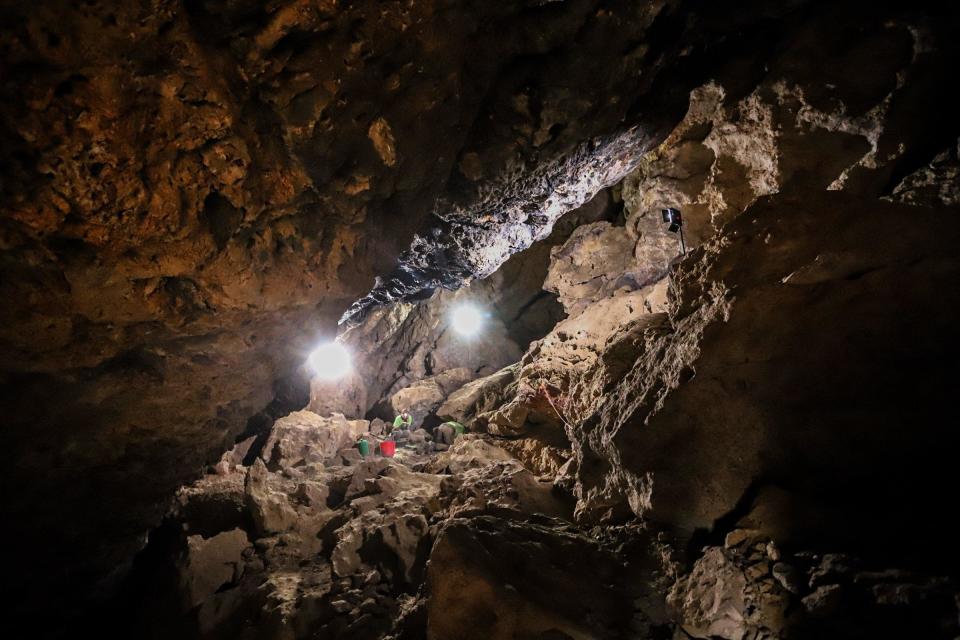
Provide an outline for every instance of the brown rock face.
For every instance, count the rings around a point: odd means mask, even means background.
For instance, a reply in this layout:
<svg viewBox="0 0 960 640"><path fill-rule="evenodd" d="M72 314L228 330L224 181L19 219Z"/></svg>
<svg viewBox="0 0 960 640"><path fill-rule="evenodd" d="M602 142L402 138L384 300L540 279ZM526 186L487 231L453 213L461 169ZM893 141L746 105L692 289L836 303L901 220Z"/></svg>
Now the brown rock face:
<svg viewBox="0 0 960 640"><path fill-rule="evenodd" d="M493 372L518 360L529 343L547 333L563 317L563 308L544 288L552 251L569 237L579 225L613 217L617 206L609 192L603 192L588 203L562 217L550 235L507 261L490 277L474 281L456 292L438 291L425 301L399 304L370 313L357 325L343 332L339 338L352 352L358 374L357 383L326 385L314 380L312 397L315 406L346 412L346 407L353 409L363 396L358 416L369 410L391 419L404 408L412 411L416 424L432 414L440 403L465 383ZM477 335L466 337L458 333L450 318L458 305L471 305L482 316L482 328ZM350 398L345 403L340 400L345 391Z"/></svg>
<svg viewBox="0 0 960 640"><path fill-rule="evenodd" d="M623 173L681 112L685 91L657 95L659 107L643 108L661 71L679 64L675 87L704 72L677 61L686 46L701 53L718 31L686 25L680 7L613 1L475 3L449 7L430 2L385 6L378 2L157 2L142 3L4 3L0 97L0 296L1 403L14 453L5 484L19 488L6 508L19 537L37 544L32 560L14 572L34 581L16 588L16 599L64 587L62 602L73 602L71 580L91 586L112 572L119 575L173 489L219 455L250 417L268 408L264 421L305 402L297 368L317 338L333 334L333 320L394 263L416 230L426 230L439 198L457 198L457 210L508 222L511 238L490 251L464 252L441 264L437 250L414 252L435 270L400 293L411 294L437 282L460 283L469 272L490 274L509 254L548 232L553 220ZM549 215L523 209L515 195L491 196L490 185L518 185L516 174L535 173L536 200ZM678 38L651 37L653 24L664 23ZM498 221L481 234L484 245L504 228Z"/></svg>
<svg viewBox="0 0 960 640"><path fill-rule="evenodd" d="M867 533L881 547L909 534L917 518L926 518L935 532L945 525L922 487L943 485L953 436L940 428L957 346L948 329L960 299L946 289L960 267L951 255L960 232L953 209L927 209L853 198L841 192L822 192L819 197L781 195L761 199L701 252L686 261L676 275L668 333L648 342L647 350L610 392L599 411L574 432L585 447L579 455L603 451L591 443L609 443L603 456L618 461L602 481L584 466L582 494L585 508L592 493L620 487L639 514L684 530L708 529L724 516L752 506L765 531L777 538L835 535L850 541ZM787 490L787 502L765 493L765 488ZM888 522L892 502L899 504L897 522ZM837 516L847 524L835 529Z"/></svg>
<svg viewBox="0 0 960 640"><path fill-rule="evenodd" d="M562 527L558 522L536 525L516 525L491 518L478 518L471 521L453 520L446 525L433 547L427 579L429 592L427 638L437 640L454 637L470 639L524 637L572 637L619 638L625 636L632 614L632 605L625 590L613 586L621 580L622 563L594 542ZM572 575L580 575L582 580L570 581Z"/></svg>

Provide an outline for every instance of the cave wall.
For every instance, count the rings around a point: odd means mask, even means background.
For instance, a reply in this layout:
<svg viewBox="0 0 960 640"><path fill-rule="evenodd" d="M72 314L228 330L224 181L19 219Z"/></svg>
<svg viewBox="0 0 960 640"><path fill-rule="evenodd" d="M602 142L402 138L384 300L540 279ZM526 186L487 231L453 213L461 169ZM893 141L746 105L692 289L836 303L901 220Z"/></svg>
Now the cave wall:
<svg viewBox="0 0 960 640"><path fill-rule="evenodd" d="M946 106L956 98L948 69L956 63L955 18L882 12L873 19L834 8L809 14L809 21L768 63L768 74L753 88L738 87L721 75L693 91L685 120L623 181L624 226L604 222L581 227L554 254L547 283L571 313L515 364L453 393L437 412L509 441L503 447L577 499L576 520L596 533L637 518L658 533L658 548L671 554L663 568L673 581L664 597L677 636L703 638L951 637L956 633L958 560L944 503L955 491L956 434L948 428L957 371L956 282L958 121ZM679 256L677 242L659 227L658 211L667 205L683 208L690 254ZM806 69L826 71L831 83ZM484 571L501 569L490 559Z"/></svg>
<svg viewBox="0 0 960 640"><path fill-rule="evenodd" d="M825 192L818 198L785 194L762 199L675 274L667 325L649 334L647 344L629 372L609 390L598 411L573 432L583 455L581 472L583 505L603 506L603 494L613 486L595 483L597 463L638 513L681 530L711 529L729 516L749 518L783 541L834 535L849 545L909 553L920 551L916 535L932 543L944 529L935 506L949 480L954 437L941 428L949 409L946 390L955 376L954 342L948 329L957 301L945 284L954 277L955 208L922 209L879 201L866 203L839 192ZM829 218L837 210L852 214L839 219ZM919 531L913 526L923 519L932 519Z"/></svg>
<svg viewBox="0 0 960 640"><path fill-rule="evenodd" d="M952 163L959 122L940 106L954 99L948 68L957 59L952 26L908 13L872 21L837 8L817 15L770 62L768 76L741 100L729 100L719 79L693 92L687 118L624 184L624 200L639 225L665 204L683 207L693 243L708 242L681 262L670 278L670 305L638 330L632 365L591 396L574 382L574 464L583 517L614 517L622 506L687 536L721 530L741 520L788 543L819 541L922 563L956 562L936 544L927 548L920 539L944 541L935 522L921 534L912 524L935 515L940 488L947 486L952 437L937 426L950 411L943 384L956 376L949 329L957 302L946 290L955 265L949 255L955 238ZM813 79L798 59L821 69L842 60L842 76ZM637 262L650 264L650 249L637 246ZM700 442L693 434L706 424L712 434Z"/></svg>
<svg viewBox="0 0 960 640"><path fill-rule="evenodd" d="M65 614L85 605L71 597L77 583L94 595L106 576L119 576L173 490L226 447L253 416L260 426L304 398L306 380L298 370L312 343L334 333L334 321L356 297L395 267L401 249L426 238L450 238L444 210L461 211L456 225L490 216L471 241L456 235L447 259L431 246L413 253L441 270L415 276L394 293L425 295L436 284L456 285L469 275L490 273L513 252L546 235L556 218L623 174L682 114L688 89L705 74L711 56L729 29L766 27L793 6L736 17L682 3L608 1L403 4L313 2L5 2L0 47L4 57L0 105L2 272L2 397L13 452L4 483L17 489L5 506L14 534L32 546L16 560L26 583L4 585L25 616L56 603ZM488 252L471 250L500 235L510 239ZM465 270L464 255L488 256Z"/></svg>
<svg viewBox="0 0 960 640"><path fill-rule="evenodd" d="M781 215L878 217L888 232L916 244L893 247L929 290L895 278L877 288L891 299L884 313L903 309L893 292L906 291L917 302L875 337L879 342L907 334L923 348L901 359L933 377L908 380L907 393L938 389L939 333L952 298L932 299L950 272L948 206L956 203L957 119L955 113L956 11L882 4L631 2L601 1L476 3L182 2L3 3L0 90L0 294L0 400L12 453L4 474L7 533L22 542L3 594L22 617L52 610L69 619L118 580L176 488L196 475L239 435L308 402L301 362L319 337L333 335L337 318L359 324L384 303L413 302L497 270L510 255L547 236L560 216L621 179L629 224L596 226L601 246L623 249L590 291L570 289L559 272L550 285L581 324L589 320L586 296L611 326L579 343L560 327L534 346L489 403L490 423L514 437L536 427L554 452L539 466L580 498L583 519L601 521L643 513L688 534L735 507L744 486L773 466L770 459L744 469L709 508L689 504L684 480L661 512L643 481L652 463L622 454L646 447L643 417L621 412L603 397L629 368L658 366L638 356L660 331L682 344L682 287L664 316L662 289L671 240L650 219L663 204L684 208L692 246L709 243L724 223L749 225L742 212L766 212L767 224L790 224ZM753 266L705 249L690 259L731 269L731 288L753 277ZM883 256L857 249L872 233L852 223L854 261L893 275ZM944 222L926 230L937 242L917 253L918 231L900 231L913 212ZM720 325L688 337L710 358L723 361ZM878 380L876 388L840 387L851 398L892 398ZM851 374L870 371L875 352L867 345L853 357ZM575 377L564 370L573 349L592 351ZM821 344L811 334L795 337L794 349ZM546 400L554 392L569 398L559 411ZM567 441L578 458L560 469ZM827 242L804 226L809 247ZM671 383L690 376L686 369L668 372ZM800 495L818 497L823 488L805 487ZM876 203L885 196L915 208ZM864 302L865 321L881 316ZM620 389L642 404L645 393Z"/></svg>
<svg viewBox="0 0 960 640"><path fill-rule="evenodd" d="M950 284L955 278L957 117L944 107L956 98L949 70L957 61L955 16L882 8L867 15L847 6L814 9L766 62L766 72L750 87L733 68L692 91L686 117L619 187L625 206L623 226L603 222L581 227L554 253L547 282L571 315L533 344L518 364L454 392L438 412L514 442L510 451L578 498L577 517L582 524L615 524L638 516L669 536L681 562L698 562L705 544L723 545L725 535L742 528L795 549L838 550L863 555L876 564L954 573L956 558L939 505L955 484L950 475L956 438L943 427L951 412L949 387L956 378L956 343L949 328L958 304ZM689 254L680 257L677 238L664 232L657 217L664 206L679 206L685 214ZM724 597L722 572L715 563L699 580ZM709 607L710 594L701 594L691 607ZM745 633L742 624L723 634Z"/></svg>
<svg viewBox="0 0 960 640"><path fill-rule="evenodd" d="M564 215L555 225L549 236L510 258L489 277L474 280L457 291L438 290L426 301L396 304L373 311L356 325L345 329L338 338L350 351L356 373L348 382L312 380L311 408L321 414L336 411L361 417L367 413L391 420L403 408L410 410L417 426L430 415L448 395L466 383L489 374L517 361L531 342L545 336L564 315L564 309L553 294L544 288L554 248L563 243L583 225L617 217L623 205L606 189L584 205ZM451 313L461 304L474 306L482 316L482 329L474 336L461 336L451 324Z"/></svg>

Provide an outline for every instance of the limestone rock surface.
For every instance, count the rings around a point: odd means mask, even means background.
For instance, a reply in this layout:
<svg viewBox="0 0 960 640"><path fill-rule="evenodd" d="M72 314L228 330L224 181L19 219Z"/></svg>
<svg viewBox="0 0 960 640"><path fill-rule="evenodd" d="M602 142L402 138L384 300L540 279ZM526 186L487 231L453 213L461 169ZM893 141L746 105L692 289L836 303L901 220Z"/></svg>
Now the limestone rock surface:
<svg viewBox="0 0 960 640"><path fill-rule="evenodd" d="M519 525L486 517L469 520L450 520L442 530L432 551L428 575L427 638L438 640L442 638L572 637L619 638L626 634L632 615L632 606L627 593L612 587L623 565L588 539L563 528L562 524L548 520L535 524ZM568 581L573 574L581 578L574 582Z"/></svg>
<svg viewBox="0 0 960 640"><path fill-rule="evenodd" d="M175 490L228 448L251 418L268 420L304 405L303 359L318 340L333 338L336 320L351 303L395 268L401 250L442 233L436 221L450 212L480 210L491 217L477 240L503 239L471 273L489 275L512 253L546 232L550 223L631 168L610 152L624 150L635 156L668 130L683 111L682 90L643 109L630 107L658 93L652 86L689 45L699 53L724 30L711 20L690 26L676 42L645 55L658 15L675 21L680 9L657 4L610 11L603 2L411 4L308 2L56 2L5 4L0 37L4 74L0 89L0 294L0 369L3 407L16 460L3 484L23 487L10 516L43 563L12 571L37 582L13 591L18 598L43 591L67 615L87 611L73 593L107 594L120 577ZM465 256L456 251L427 276L422 268L396 293L408 298L439 281L462 283ZM545 213L524 210L515 198L483 195L508 190L518 165L540 188L515 191ZM441 255L432 247L411 255L431 263ZM29 618L43 613L24 601L14 607ZM42 552L50 549L77 549L74 559ZM546 179L563 196L546 202ZM687 70L670 83L695 84ZM104 497L117 508L97 508ZM614 133L611 143L592 143Z"/></svg>
<svg viewBox="0 0 960 640"><path fill-rule="evenodd" d="M524 531L530 518L569 520L573 502L558 495L549 480L538 479L501 447L475 434L461 436L447 451L427 456L402 448L394 458L350 456L338 446L366 431L367 421L349 421L338 415L327 418L303 410L276 421L264 447L250 465L234 464L216 470L181 490L165 524L166 537L151 542L152 564L145 565L144 590L130 593L132 616L127 622L146 638L183 634L215 639L254 629L256 638L385 637L403 628L405 608L416 604L438 532L452 518L461 523L483 516L494 522L510 518L512 530ZM571 532L564 537L598 552L600 547ZM246 442L225 457L238 457Z"/></svg>
<svg viewBox="0 0 960 640"><path fill-rule="evenodd" d="M461 367L447 370L437 375L428 377L398 391L390 397L389 404L392 414L398 414L403 411L408 411L411 415L414 425L421 425L426 417L433 414L448 396L474 377L474 373L471 369Z"/></svg>
<svg viewBox="0 0 960 640"><path fill-rule="evenodd" d="M292 467L321 462L331 457L339 450L353 446L358 438L369 431L369 422L362 420L348 420L338 413L330 417L323 417L310 411L297 411L276 421L264 446L264 463L281 467Z"/></svg>

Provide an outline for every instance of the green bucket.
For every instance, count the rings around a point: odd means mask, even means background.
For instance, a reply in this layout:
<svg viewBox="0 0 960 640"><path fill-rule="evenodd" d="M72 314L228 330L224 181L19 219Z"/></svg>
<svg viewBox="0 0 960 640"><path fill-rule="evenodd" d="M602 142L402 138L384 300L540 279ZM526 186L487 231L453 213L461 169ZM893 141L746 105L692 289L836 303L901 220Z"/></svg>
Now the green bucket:
<svg viewBox="0 0 960 640"><path fill-rule="evenodd" d="M357 446L361 456L365 457L369 455L370 448L369 443L366 439L360 439L357 444Z"/></svg>

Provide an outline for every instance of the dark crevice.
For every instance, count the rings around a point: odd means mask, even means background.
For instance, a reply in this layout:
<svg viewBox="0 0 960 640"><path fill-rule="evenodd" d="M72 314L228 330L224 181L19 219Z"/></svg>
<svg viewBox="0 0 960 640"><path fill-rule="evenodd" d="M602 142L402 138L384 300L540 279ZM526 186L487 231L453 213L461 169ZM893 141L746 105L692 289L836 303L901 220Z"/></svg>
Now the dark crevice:
<svg viewBox="0 0 960 640"><path fill-rule="evenodd" d="M692 534L686 546L685 562L688 571L699 557L702 548L709 546L722 546L726 535L735 528L735 525L750 513L761 490L766 487L773 486L765 479L755 478L750 483L732 509L715 520L710 529L697 528Z"/></svg>

